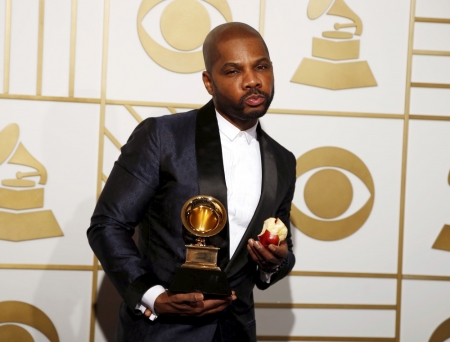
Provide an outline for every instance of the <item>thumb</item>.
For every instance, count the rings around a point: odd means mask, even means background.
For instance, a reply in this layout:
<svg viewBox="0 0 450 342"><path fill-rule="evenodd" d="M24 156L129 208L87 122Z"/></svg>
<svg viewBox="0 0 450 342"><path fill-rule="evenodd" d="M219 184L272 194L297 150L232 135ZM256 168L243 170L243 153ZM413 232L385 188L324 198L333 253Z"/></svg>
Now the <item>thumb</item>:
<svg viewBox="0 0 450 342"><path fill-rule="evenodd" d="M199 293L195 292L193 293L188 294L190 303L191 302L200 302L204 300L204 297L202 293Z"/></svg>

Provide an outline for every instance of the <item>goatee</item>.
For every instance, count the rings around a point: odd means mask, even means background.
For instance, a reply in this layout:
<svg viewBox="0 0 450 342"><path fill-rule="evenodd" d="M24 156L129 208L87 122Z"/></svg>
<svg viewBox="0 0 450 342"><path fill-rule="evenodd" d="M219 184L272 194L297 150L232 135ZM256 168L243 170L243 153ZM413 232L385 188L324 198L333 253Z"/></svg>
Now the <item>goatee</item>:
<svg viewBox="0 0 450 342"><path fill-rule="evenodd" d="M235 104L233 103L219 92L218 92L216 88L216 103L219 108L228 115L237 119L245 121L253 119L257 119L265 115L273 99L274 95L274 90L269 94L256 88L252 88L252 89L242 96L239 101ZM247 108L247 112L245 112L245 101L249 96L257 95L261 96L265 98L264 107L260 109L252 109Z"/></svg>

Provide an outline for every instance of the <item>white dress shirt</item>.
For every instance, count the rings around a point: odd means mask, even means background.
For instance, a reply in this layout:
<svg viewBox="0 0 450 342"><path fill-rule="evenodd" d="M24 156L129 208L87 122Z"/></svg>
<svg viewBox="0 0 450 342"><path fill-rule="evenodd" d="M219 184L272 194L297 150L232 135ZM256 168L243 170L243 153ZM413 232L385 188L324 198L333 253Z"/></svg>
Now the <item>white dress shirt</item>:
<svg viewBox="0 0 450 342"><path fill-rule="evenodd" d="M230 246L229 247L230 259L232 258L253 216L260 199L262 182L262 171L260 149L256 130L257 124L245 131L241 131L235 126L215 111L218 123L222 148L223 164L227 189L227 202L229 229ZM138 304L137 309L144 312L147 306L152 312L151 321L157 318L154 308L155 299L166 290L161 285L156 285L149 289L143 296L141 301L143 305ZM269 284L271 275L261 271L260 278Z"/></svg>
<svg viewBox="0 0 450 342"><path fill-rule="evenodd" d="M257 124L251 128L245 131L241 131L235 126L225 119L220 114L216 113L218 122L222 149L223 162L227 192L227 202L229 229L230 247L230 260L235 252L253 216L259 201L261 193L262 171L260 149L256 131Z"/></svg>

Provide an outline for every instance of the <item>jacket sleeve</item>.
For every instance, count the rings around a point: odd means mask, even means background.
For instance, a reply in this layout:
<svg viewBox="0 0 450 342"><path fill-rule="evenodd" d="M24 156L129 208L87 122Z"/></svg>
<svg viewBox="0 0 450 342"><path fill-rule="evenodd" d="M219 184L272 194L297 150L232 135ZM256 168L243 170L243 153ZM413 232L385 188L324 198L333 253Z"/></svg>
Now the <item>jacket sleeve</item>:
<svg viewBox="0 0 450 342"><path fill-rule="evenodd" d="M159 185L159 140L156 121L152 118L146 120L139 124L121 150L121 155L115 164L100 196L91 219L91 225L87 232L88 239L91 247L101 263L104 270L132 312L147 289L156 284L155 276L151 273L132 238L135 228L139 223L147 210L151 199Z"/></svg>
<svg viewBox="0 0 450 342"><path fill-rule="evenodd" d="M287 264L276 273L271 276L270 283L268 283L261 281L259 274L255 277L257 287L262 290L266 289L285 277L293 268L295 264L295 257L293 253L293 247L291 230L290 219L290 215L291 205L295 190L296 176L296 160L292 153L290 153L289 163L289 167L286 172L289 172L289 187L280 205L277 209L275 217L279 217L289 230L286 239L288 246L288 253L286 257Z"/></svg>

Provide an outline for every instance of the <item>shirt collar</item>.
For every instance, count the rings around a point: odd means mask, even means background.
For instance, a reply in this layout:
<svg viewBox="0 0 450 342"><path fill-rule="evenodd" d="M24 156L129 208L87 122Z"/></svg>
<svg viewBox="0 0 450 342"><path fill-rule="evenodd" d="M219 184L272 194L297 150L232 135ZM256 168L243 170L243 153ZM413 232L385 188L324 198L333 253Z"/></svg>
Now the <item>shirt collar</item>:
<svg viewBox="0 0 450 342"><path fill-rule="evenodd" d="M241 131L235 126L227 120L221 115L216 111L216 115L220 132L221 132L231 141L232 141L238 136ZM246 138L248 144L250 144L253 139L257 139L257 134L256 130L258 123L258 121L254 126L248 129L249 130L242 131L244 134Z"/></svg>

